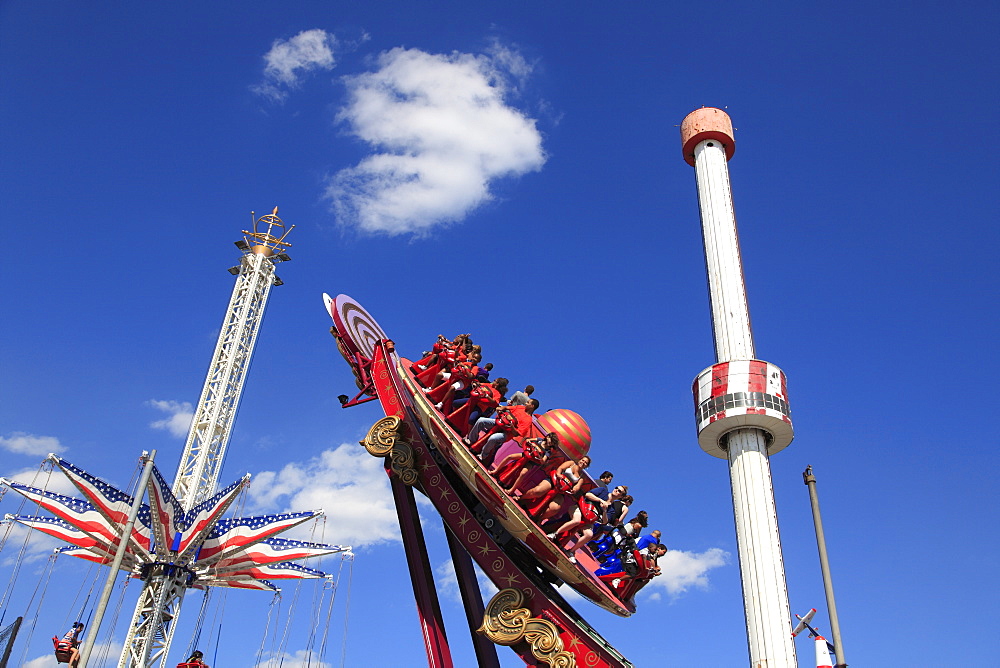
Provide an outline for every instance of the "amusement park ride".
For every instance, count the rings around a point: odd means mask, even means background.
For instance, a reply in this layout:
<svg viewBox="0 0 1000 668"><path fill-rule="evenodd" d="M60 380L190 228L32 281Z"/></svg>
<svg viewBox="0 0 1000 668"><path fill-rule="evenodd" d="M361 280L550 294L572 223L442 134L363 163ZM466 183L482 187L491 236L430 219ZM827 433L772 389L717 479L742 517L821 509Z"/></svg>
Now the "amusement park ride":
<svg viewBox="0 0 1000 668"><path fill-rule="evenodd" d="M118 665L125 668L165 665L185 593L192 588L221 587L279 591L270 579L328 578L326 573L297 564L294 560L338 553L350 554L350 547L277 538L279 534L322 514L322 510L249 517L222 518L249 482L249 474L218 493L216 487L270 289L282 283L275 273L275 263L288 260L286 231L275 206L273 213L261 217L236 245L243 253L239 265L229 270L237 279L172 489L153 464L146 489L137 491L137 498L146 492L150 503L140 506L137 524L128 512L137 499L53 454L48 459L64 473L84 498L79 499L0 478L1 482L55 516L9 515L5 518L71 543L56 552L102 564L112 564L122 542L126 543L119 568L144 581ZM81 665L87 665L87 644L81 655Z"/></svg>
<svg viewBox="0 0 1000 668"><path fill-rule="evenodd" d="M558 408L538 415L498 406L501 395L473 370L478 366L463 343L441 339L420 360L401 357L390 337L358 302L344 295L323 297L337 347L355 375L358 394L338 397L343 408L378 400L386 416L373 424L362 444L370 454L383 459L397 511L428 663L433 668L450 668L453 663L413 492L425 495L444 522L479 666L500 666L495 645L509 646L527 665L606 667L631 666L558 592L563 584L603 610L625 618L637 612L635 596L658 572L654 554L640 551L624 536L618 544L589 545L575 527L560 533L545 521L579 508L585 527L593 523L582 495L597 485L580 466L566 475L560 463L581 463L592 441L587 423L573 411ZM56 517L15 516L10 519L72 543L61 552L107 565L123 540L127 546L121 568L144 582L119 666L164 665L185 591L193 587L275 588L263 578L315 578L326 574L290 562L351 548L279 539L275 535L317 515L319 511L247 518L221 519L249 477L215 493L217 481L270 286L282 284L274 274L274 263L287 260L287 232L275 213L261 217L238 245L243 252L234 291L173 487L154 469L147 487L149 498L132 530L125 520L134 498L52 454L51 459L85 497L82 501L11 481L2 481ZM735 146L730 118L720 109L702 108L686 116L681 126L684 159L695 168L709 282L717 363L699 374L693 386L699 445L710 455L729 460L751 665L794 667L796 662L768 457L791 443L793 435L783 371L755 357L727 168ZM490 468L483 446L496 441L525 448L515 468ZM500 591L484 605L473 561ZM473 418L495 411L495 422L476 430Z"/></svg>
<svg viewBox="0 0 1000 668"><path fill-rule="evenodd" d="M460 583L475 583L475 574L457 542L500 590L484 608L474 585L462 589L470 629L496 643L511 646L528 665L631 666L551 586L563 582L600 607L623 617L636 612L634 595L654 574L641 553L632 554L639 567L611 569L596 560L574 535L546 534L540 505L518 503L517 492L503 485L477 457L485 437L469 439L469 402L458 409L451 405L450 386L460 366L438 347L418 364L398 356L393 343L371 315L349 296L325 297L339 351L352 368L360 392L352 399L341 395L344 408L377 398L387 417L375 423L363 444L373 456L385 457L403 532L430 667L452 665L435 592L420 584L429 581L430 570L410 490L417 489L429 498L446 525ZM751 665L796 666L768 457L790 444L793 434L784 373L774 365L755 358L727 167L735 149L731 120L721 109L703 108L689 114L680 126L684 159L695 168L709 280L717 363L697 376L693 387L700 446L711 455L729 460L737 530ZM590 446L590 431L583 419L571 411L557 409L532 418L530 433L509 428L503 438L523 439L557 432L561 449L555 460L579 461ZM480 665L496 665L496 656L476 645ZM479 386L467 378L455 384L475 395ZM499 415L493 430L503 429Z"/></svg>
<svg viewBox="0 0 1000 668"><path fill-rule="evenodd" d="M345 360L352 366L360 393L352 400L341 397L345 407L365 401L363 395L378 400L387 416L375 423L362 443L371 455L384 458L402 528L429 665L435 667L453 666L436 595L430 586L430 565L420 531L412 490L419 490L431 501L447 527L459 582L472 584L461 588L470 628L497 644L510 646L528 665L587 666L625 666L632 665L597 633L551 586L561 581L607 611L626 617L635 612L634 593L653 576L643 563L632 577L616 570L598 577L599 563L583 549L571 555L564 550L575 539L550 538L525 507L520 506L473 451L494 432L483 435L476 443L468 443L470 403L451 411L435 396L452 382L431 386L430 381L440 370L458 379L461 362L446 363L447 343L441 346L440 360L422 369L396 353L395 345L365 308L346 295L323 297L335 325L330 329ZM585 422L572 411L556 409L532 420L530 428L516 437L538 437L553 431L560 435L561 450L555 457L579 461L590 447L590 432ZM483 608L469 557L501 591ZM494 649L476 645L480 666L498 665ZM500 434L504 428L500 417L494 430ZM470 378L474 394L480 385ZM504 438L516 434L513 424Z"/></svg>

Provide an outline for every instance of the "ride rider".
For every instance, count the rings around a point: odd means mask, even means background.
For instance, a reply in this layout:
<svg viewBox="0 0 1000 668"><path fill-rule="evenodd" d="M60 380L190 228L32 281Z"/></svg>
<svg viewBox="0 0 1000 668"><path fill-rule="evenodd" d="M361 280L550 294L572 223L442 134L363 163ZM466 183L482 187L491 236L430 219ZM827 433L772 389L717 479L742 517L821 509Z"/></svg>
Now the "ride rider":
<svg viewBox="0 0 1000 668"><path fill-rule="evenodd" d="M80 622L74 622L70 630L65 634L61 640L53 636L52 640L53 642L55 654L58 663L66 663L72 668L76 668L80 659L79 647L81 643L80 637L84 628L84 624Z"/></svg>

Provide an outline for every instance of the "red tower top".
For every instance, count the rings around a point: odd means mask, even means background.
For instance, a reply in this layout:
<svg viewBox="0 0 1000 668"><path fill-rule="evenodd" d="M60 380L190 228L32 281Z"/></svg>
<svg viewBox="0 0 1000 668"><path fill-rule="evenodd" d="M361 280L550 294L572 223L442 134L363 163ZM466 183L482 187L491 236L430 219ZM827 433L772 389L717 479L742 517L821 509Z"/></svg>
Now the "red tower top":
<svg viewBox="0 0 1000 668"><path fill-rule="evenodd" d="M712 107L703 107L688 114L682 122L680 127L683 156L686 162L691 166L695 166L694 150L698 143L706 139L716 139L724 146L727 161L732 158L735 151L734 131L732 125L731 119L725 111Z"/></svg>

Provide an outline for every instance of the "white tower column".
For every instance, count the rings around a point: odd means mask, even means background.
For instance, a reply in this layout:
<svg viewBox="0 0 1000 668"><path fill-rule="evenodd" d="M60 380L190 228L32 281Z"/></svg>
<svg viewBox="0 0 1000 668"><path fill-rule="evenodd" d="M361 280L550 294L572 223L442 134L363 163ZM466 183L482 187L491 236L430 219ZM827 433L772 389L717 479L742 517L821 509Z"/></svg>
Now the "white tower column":
<svg viewBox="0 0 1000 668"><path fill-rule="evenodd" d="M709 454L729 460L730 474L747 629L750 665L756 668L795 668L796 660L768 455L787 446L793 437L783 371L771 363L756 361L727 164L735 149L732 126L728 115L720 109L702 108L686 116L681 127L684 160L695 167L710 297L717 364L700 373L694 384L696 420L699 430L699 443Z"/></svg>

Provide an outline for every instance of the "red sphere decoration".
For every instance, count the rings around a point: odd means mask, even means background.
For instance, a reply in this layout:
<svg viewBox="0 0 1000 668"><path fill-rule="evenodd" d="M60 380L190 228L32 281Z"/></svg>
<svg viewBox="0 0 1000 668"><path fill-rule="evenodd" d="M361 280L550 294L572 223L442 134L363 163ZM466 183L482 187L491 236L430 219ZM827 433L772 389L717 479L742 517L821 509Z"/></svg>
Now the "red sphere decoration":
<svg viewBox="0 0 1000 668"><path fill-rule="evenodd" d="M574 411L566 409L553 409L538 416L538 422L546 432L555 432L559 435L561 448L569 458L576 460L588 454L591 443L591 431L586 421Z"/></svg>

